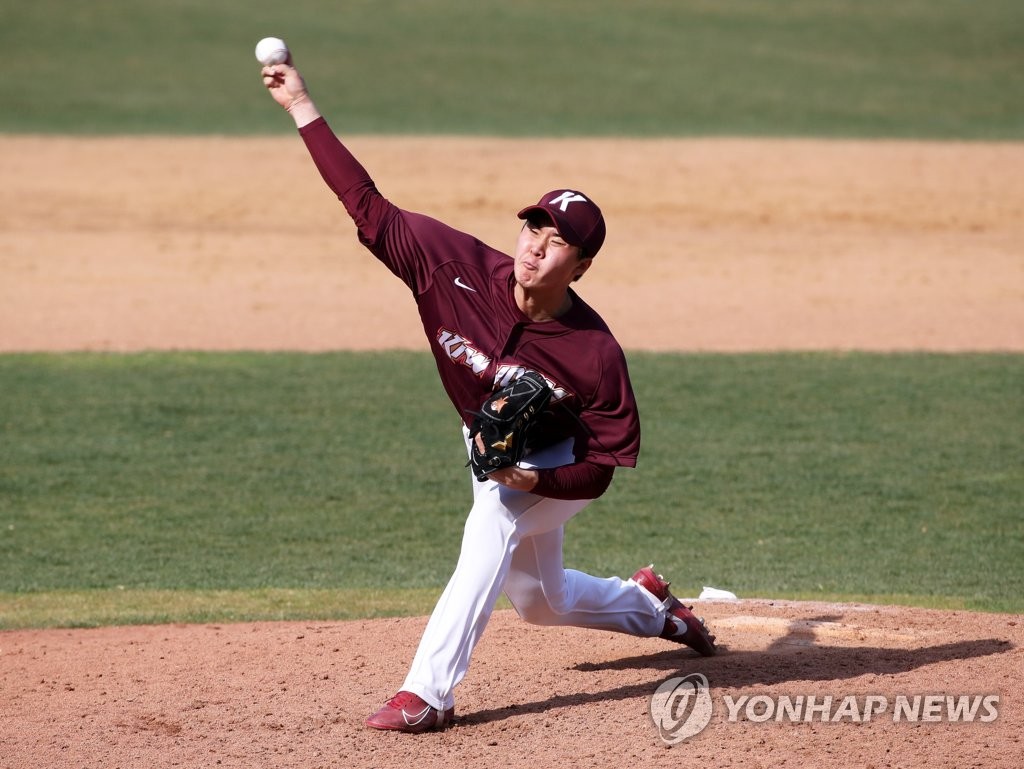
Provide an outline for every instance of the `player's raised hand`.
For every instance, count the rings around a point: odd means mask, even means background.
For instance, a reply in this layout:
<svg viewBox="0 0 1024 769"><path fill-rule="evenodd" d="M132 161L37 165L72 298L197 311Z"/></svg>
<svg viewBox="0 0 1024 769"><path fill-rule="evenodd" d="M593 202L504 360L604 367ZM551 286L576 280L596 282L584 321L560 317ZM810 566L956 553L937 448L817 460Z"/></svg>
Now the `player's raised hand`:
<svg viewBox="0 0 1024 769"><path fill-rule="evenodd" d="M307 87L301 75L291 62L290 53L288 59L285 63L264 66L261 72L264 84L268 89L272 97L285 109L289 110L301 101L309 98Z"/></svg>
<svg viewBox="0 0 1024 769"><path fill-rule="evenodd" d="M305 81L292 62L291 53L284 63L264 66L261 72L264 84L276 102L291 114L297 126L301 127L321 116L310 97Z"/></svg>

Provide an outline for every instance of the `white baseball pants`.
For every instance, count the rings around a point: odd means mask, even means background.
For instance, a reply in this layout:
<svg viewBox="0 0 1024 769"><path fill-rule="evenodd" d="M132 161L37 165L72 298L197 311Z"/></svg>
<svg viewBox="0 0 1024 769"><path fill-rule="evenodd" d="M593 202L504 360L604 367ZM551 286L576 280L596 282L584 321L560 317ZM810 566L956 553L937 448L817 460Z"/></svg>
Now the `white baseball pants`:
<svg viewBox="0 0 1024 769"><path fill-rule="evenodd" d="M664 609L656 599L629 579L596 577L564 568L562 555L563 525L593 500L558 500L509 489L493 481L480 482L473 478L474 501L466 522L459 561L430 618L402 689L416 694L433 707L443 710L454 707L454 690L468 670L471 655L486 626L500 593L504 591L521 618L534 624L575 626L615 631L645 637L658 636L664 627ZM571 439L530 455L521 465L532 468L559 466L573 461Z"/></svg>

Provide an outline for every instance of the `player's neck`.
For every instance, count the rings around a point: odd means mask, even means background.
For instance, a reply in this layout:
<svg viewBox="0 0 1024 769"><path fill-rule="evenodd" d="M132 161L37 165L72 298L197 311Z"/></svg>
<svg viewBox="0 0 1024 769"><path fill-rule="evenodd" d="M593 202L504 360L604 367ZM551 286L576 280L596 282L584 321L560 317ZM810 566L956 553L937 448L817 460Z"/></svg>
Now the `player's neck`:
<svg viewBox="0 0 1024 769"><path fill-rule="evenodd" d="M570 293L564 289L559 292L545 293L527 290L521 284L516 283L514 292L516 302L520 310L531 320L535 322L543 322L553 320L565 314L572 306L572 299Z"/></svg>

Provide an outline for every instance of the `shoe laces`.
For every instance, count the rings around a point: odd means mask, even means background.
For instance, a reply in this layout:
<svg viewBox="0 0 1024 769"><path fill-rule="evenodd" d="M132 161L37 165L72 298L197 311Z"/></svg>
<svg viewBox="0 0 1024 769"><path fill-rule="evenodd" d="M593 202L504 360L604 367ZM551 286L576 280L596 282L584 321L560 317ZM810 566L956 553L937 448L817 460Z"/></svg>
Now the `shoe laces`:
<svg viewBox="0 0 1024 769"><path fill-rule="evenodd" d="M404 710L407 706L412 705L421 710L423 706L427 706L428 704L412 692L404 691L400 691L388 702L388 706L395 709L400 709Z"/></svg>

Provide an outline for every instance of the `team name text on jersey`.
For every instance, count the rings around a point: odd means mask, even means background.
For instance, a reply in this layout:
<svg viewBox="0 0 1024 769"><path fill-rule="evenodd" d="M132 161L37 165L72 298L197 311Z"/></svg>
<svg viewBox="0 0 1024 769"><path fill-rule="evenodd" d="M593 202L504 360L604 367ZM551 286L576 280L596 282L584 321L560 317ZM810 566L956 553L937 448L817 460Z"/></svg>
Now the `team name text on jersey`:
<svg viewBox="0 0 1024 769"><path fill-rule="evenodd" d="M453 363L465 365L472 370L475 375L482 377L491 361L489 357L472 347L470 342L455 332L443 328L438 331L437 341L448 357Z"/></svg>

